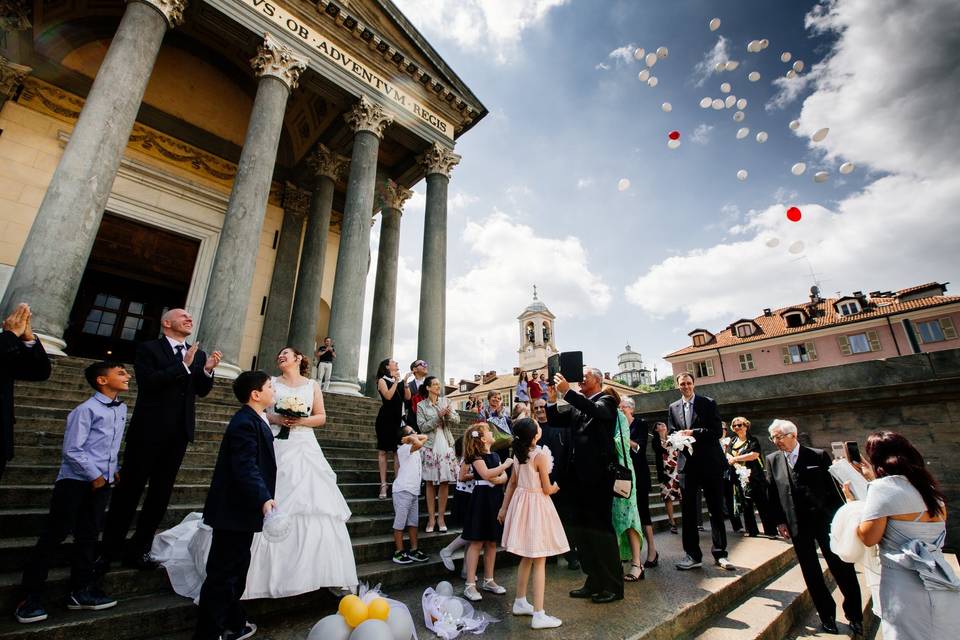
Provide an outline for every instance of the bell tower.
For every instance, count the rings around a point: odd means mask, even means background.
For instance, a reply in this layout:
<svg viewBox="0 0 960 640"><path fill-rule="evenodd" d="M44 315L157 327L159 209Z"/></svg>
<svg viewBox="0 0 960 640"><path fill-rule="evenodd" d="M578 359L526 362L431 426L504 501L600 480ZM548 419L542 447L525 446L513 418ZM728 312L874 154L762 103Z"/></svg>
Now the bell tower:
<svg viewBox="0 0 960 640"><path fill-rule="evenodd" d="M554 333L556 317L549 310L543 302L538 299L536 285L533 285L533 302L518 316L519 336L518 358L520 368L525 371L545 368L549 356L557 352Z"/></svg>

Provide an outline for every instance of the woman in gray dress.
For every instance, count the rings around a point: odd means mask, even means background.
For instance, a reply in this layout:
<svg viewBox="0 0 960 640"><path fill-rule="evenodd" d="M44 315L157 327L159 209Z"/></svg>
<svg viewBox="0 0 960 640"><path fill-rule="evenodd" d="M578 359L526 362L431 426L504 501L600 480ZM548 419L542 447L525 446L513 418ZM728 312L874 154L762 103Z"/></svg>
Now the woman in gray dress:
<svg viewBox="0 0 960 640"><path fill-rule="evenodd" d="M942 551L946 533L946 500L926 466L922 456L905 437L892 431L871 433L865 445L866 462L860 469L869 483L860 525L857 530L858 536L867 547L879 544L880 570L879 600L883 640L923 640L954 637L960 627L960 581L944 558ZM844 492L851 499L849 488L845 485Z"/></svg>

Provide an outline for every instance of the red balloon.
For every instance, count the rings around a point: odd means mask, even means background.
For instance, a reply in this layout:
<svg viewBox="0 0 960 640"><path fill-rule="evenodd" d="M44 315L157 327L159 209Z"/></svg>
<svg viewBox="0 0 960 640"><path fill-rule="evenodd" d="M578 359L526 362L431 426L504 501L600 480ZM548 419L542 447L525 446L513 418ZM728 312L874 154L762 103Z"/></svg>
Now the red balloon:
<svg viewBox="0 0 960 640"><path fill-rule="evenodd" d="M671 140L678 140L680 137L680 132L676 130L669 132L668 137Z"/></svg>
<svg viewBox="0 0 960 640"><path fill-rule="evenodd" d="M788 219L793 222L797 222L801 220L802 214L799 208L795 207L790 207L787 211L786 215Z"/></svg>

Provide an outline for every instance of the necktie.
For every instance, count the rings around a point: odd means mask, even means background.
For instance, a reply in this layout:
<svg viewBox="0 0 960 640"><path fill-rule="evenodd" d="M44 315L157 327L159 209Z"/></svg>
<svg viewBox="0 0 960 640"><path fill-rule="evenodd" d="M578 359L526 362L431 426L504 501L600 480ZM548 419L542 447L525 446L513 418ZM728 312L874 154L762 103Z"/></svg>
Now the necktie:
<svg viewBox="0 0 960 640"><path fill-rule="evenodd" d="M690 403L684 400L683 407L683 412L684 426L689 428L690 419L688 417L688 411Z"/></svg>
<svg viewBox="0 0 960 640"><path fill-rule="evenodd" d="M787 461L790 468L793 469L795 465L796 459L793 453L792 452L787 454Z"/></svg>
<svg viewBox="0 0 960 640"><path fill-rule="evenodd" d="M183 355L184 345L180 344L178 344L175 348L176 355L178 359L182 361L183 359Z"/></svg>

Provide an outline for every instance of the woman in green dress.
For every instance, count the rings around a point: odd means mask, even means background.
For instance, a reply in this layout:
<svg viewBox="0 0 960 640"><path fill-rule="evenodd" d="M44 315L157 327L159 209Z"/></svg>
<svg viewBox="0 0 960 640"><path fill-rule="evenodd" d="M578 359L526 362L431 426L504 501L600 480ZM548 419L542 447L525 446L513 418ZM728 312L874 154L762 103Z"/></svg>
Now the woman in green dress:
<svg viewBox="0 0 960 640"><path fill-rule="evenodd" d="M624 413L618 409L615 436L615 447L619 464L630 469L632 484L632 492L628 498L614 497L612 515L613 524L618 540L621 560L631 562L630 570L624 574L624 582L634 582L644 579L644 570L641 553L642 547L642 524L637 506L636 483L635 472L630 455L630 439L629 424ZM612 387L606 387L603 392L614 397L619 407L620 401L619 394Z"/></svg>

